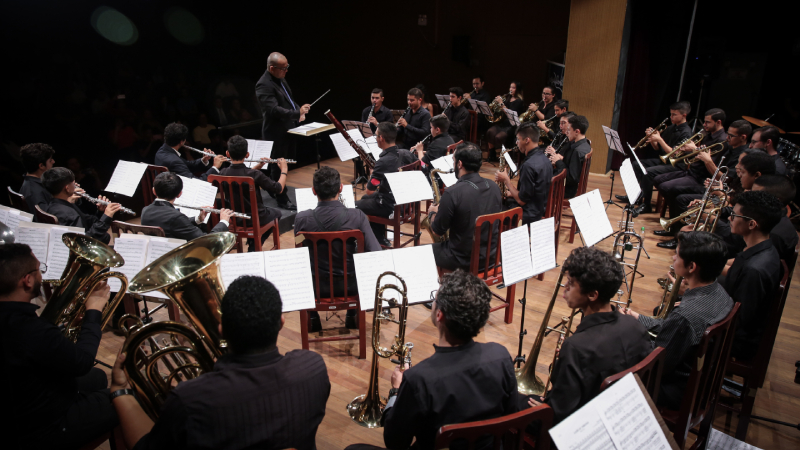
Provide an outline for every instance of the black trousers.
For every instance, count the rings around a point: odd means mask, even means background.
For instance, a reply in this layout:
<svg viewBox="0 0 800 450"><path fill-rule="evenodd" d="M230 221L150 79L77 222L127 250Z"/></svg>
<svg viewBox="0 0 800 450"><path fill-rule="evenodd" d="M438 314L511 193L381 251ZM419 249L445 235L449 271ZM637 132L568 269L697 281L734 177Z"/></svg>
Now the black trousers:
<svg viewBox="0 0 800 450"><path fill-rule="evenodd" d="M677 196L674 202L675 208L670 211L672 217L676 217L681 214L688 210L688 205L694 200L698 200L702 198L703 193L698 193L696 194L681 194Z"/></svg>
<svg viewBox="0 0 800 450"><path fill-rule="evenodd" d="M703 193L704 189L701 183L696 180L690 173L683 171L674 171L657 176L655 180L655 185L659 190L662 196L664 196L668 206L670 217L675 217L680 214L679 209L676 204L677 197L683 194L692 194Z"/></svg>
<svg viewBox="0 0 800 450"><path fill-rule="evenodd" d="M364 197L356 202L356 208L368 215L389 218L394 211L394 205L381 197L377 193ZM378 224L369 222L374 234L379 241L386 238L386 226L382 224Z"/></svg>
<svg viewBox="0 0 800 450"><path fill-rule="evenodd" d="M639 181L642 192L643 205L649 205L652 201L652 194L655 178L663 174L676 171L680 170L674 167L670 164L664 164L657 158L642 160L642 165L647 169L647 174L643 174L638 164L633 164L635 172Z"/></svg>
<svg viewBox="0 0 800 450"><path fill-rule="evenodd" d="M444 243L434 243L432 246L434 256L437 267L440 267L444 269L454 271L460 268L467 270L469 269L469 267L465 268L460 265L450 249L446 247Z"/></svg>

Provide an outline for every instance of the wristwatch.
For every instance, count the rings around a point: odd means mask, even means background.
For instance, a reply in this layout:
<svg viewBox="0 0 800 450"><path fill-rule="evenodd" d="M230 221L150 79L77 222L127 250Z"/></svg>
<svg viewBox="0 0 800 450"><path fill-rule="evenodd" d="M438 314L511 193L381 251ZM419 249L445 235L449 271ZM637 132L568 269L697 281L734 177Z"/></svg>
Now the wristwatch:
<svg viewBox="0 0 800 450"><path fill-rule="evenodd" d="M395 396L398 394L399 390L398 388L391 388L389 392L389 397Z"/></svg>
<svg viewBox="0 0 800 450"><path fill-rule="evenodd" d="M135 394L133 390L131 389L121 389L114 391L110 396L111 400L115 399L117 397L124 395L133 395Z"/></svg>

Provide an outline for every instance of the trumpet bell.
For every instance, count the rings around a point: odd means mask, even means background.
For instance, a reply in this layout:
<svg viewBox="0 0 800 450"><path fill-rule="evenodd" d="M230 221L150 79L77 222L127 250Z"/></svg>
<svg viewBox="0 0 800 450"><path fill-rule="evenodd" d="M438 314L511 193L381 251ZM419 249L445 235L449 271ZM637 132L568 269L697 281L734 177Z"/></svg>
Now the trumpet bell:
<svg viewBox="0 0 800 450"><path fill-rule="evenodd" d="M515 375L517 382L518 391L525 395L535 395L540 396L545 394L545 385L539 376L534 373L532 377L526 373L524 366L515 370Z"/></svg>
<svg viewBox="0 0 800 450"><path fill-rule="evenodd" d="M368 428L378 428L382 427L381 422L383 414L387 401L385 397L378 396L379 401L369 401L366 394L357 397L347 405L347 411L353 421L359 425Z"/></svg>

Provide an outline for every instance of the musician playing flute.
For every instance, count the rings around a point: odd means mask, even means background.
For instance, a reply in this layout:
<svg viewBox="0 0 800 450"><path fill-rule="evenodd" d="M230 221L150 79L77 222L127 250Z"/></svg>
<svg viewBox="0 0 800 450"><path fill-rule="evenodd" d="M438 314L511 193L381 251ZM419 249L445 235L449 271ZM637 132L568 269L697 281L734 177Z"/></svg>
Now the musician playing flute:
<svg viewBox="0 0 800 450"><path fill-rule="evenodd" d="M179 149L187 142L188 134L188 129L185 125L178 123L171 123L165 127L164 134L164 144L160 147L155 156L155 165L166 167L169 171L185 177L206 180L209 174L219 174L219 170L226 159L223 155L218 155L213 158L213 163L209 168L209 161L212 157L208 155L193 161L188 161L183 158ZM205 171L201 176L197 177L193 173ZM212 154L211 150L207 150L208 153Z"/></svg>
<svg viewBox="0 0 800 450"><path fill-rule="evenodd" d="M423 171L427 174L432 170L431 161L439 158L447 154L447 148L454 143L454 139L448 134L450 123L448 119L444 114L440 114L429 119L429 127L431 139L428 143L419 142L409 150L416 153L417 157L422 161Z"/></svg>

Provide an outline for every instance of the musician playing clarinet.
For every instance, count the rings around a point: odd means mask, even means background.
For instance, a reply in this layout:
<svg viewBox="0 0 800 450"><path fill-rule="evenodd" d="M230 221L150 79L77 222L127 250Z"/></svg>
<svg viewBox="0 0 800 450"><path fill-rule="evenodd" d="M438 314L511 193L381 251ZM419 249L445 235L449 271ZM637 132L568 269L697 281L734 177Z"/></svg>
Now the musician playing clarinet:
<svg viewBox="0 0 800 450"><path fill-rule="evenodd" d="M384 105L384 91L380 88L376 88L372 90L371 97L371 106L364 109L361 115L361 122L368 123L373 133L374 134L377 129L378 124L382 122L393 122L393 116L391 110ZM370 117L370 112L372 113Z"/></svg>
<svg viewBox="0 0 800 450"><path fill-rule="evenodd" d="M563 153L553 153L550 159L555 163L554 175L560 174L562 170L567 170L567 174L565 192L565 198L572 198L576 195L579 183L584 160L587 154L591 152L591 146L585 136L589 124L586 116L570 116L566 121L565 132L568 142ZM552 149L552 147L548 147L546 151Z"/></svg>
<svg viewBox="0 0 800 450"><path fill-rule="evenodd" d="M155 155L155 165L166 167L169 171L188 178L194 178L201 179L205 181L210 174L218 174L220 168L225 161L225 157L221 154L214 157L213 165L208 168L211 156L204 156L200 159L189 161L185 160L181 155L180 148L187 142L188 134L188 129L185 125L178 123L171 123L164 129L164 143ZM195 176L193 172L200 172L205 171L200 177Z"/></svg>

